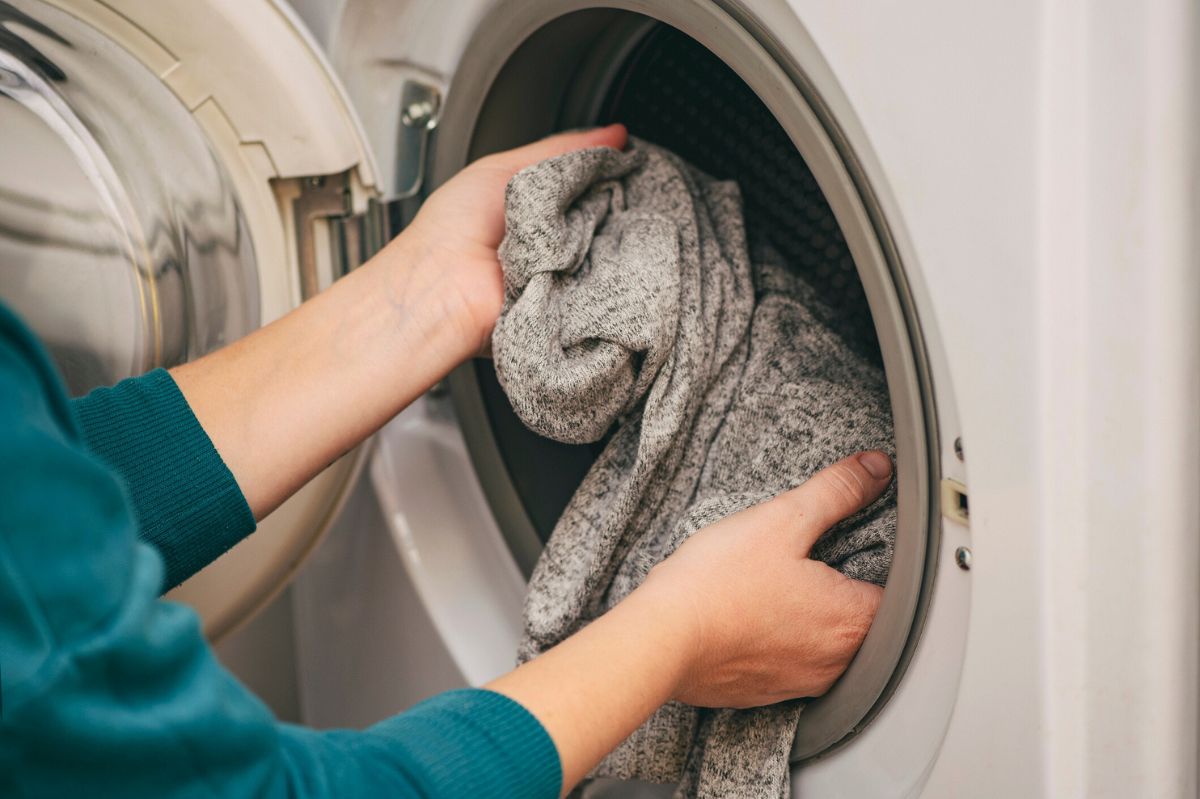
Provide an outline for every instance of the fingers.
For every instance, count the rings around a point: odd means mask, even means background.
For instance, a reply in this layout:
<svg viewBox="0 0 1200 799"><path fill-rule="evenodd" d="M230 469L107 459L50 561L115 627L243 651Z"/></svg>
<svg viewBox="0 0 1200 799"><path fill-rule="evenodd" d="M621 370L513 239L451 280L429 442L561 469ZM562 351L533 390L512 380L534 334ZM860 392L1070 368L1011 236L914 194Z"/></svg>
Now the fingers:
<svg viewBox="0 0 1200 799"><path fill-rule="evenodd" d="M528 166L543 160L576 150L597 147L611 147L617 149L624 149L627 139L627 131L622 124L614 124L606 127L558 134L500 154L507 166L511 167L514 173Z"/></svg>
<svg viewBox="0 0 1200 799"><path fill-rule="evenodd" d="M877 451L867 451L844 459L820 471L799 487L780 495L773 501L795 524L803 554L807 554L820 536L833 525L863 508L879 496L891 481L892 465L887 455Z"/></svg>

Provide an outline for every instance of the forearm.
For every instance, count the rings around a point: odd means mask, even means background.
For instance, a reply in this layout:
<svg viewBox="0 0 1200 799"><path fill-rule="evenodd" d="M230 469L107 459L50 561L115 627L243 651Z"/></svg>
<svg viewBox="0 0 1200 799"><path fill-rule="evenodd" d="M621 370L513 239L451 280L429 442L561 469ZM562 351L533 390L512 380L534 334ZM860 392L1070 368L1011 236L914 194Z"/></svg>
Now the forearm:
<svg viewBox="0 0 1200 799"><path fill-rule="evenodd" d="M427 256L419 242L400 236L371 261L286 316L219 351L171 371L193 411L238 482L256 518L262 518L326 466L353 448L470 354L477 341L472 341L455 298L421 262Z"/></svg>
<svg viewBox="0 0 1200 799"><path fill-rule="evenodd" d="M592 146L623 147L626 133L619 125L602 129L561 135L477 161L432 194L406 231L368 263L292 313L219 352L173 370L172 375L241 488L256 518L262 518L328 464L363 440L416 397L486 343L502 303L501 273L496 251L504 232L504 193L507 182L522 167L569 150Z"/></svg>
<svg viewBox="0 0 1200 799"><path fill-rule="evenodd" d="M686 608L677 608L663 596L650 594L651 586L644 586L607 614L541 656L489 684L488 688L516 700L539 720L556 745L562 766L564 795L612 749L674 695L684 677L694 636L687 626Z"/></svg>

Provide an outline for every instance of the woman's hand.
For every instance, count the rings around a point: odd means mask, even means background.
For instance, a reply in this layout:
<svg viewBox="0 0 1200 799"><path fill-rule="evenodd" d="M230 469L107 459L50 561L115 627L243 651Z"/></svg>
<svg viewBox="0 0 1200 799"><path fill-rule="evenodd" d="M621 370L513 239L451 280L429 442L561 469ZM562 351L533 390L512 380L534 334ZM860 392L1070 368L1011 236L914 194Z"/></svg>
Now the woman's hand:
<svg viewBox="0 0 1200 799"><path fill-rule="evenodd" d="M490 155L475 161L438 189L426 200L416 218L402 237L409 240L400 244L417 249L428 277L437 279L446 291L445 297L456 306L454 313L471 345L470 353L479 353L486 350L503 301L502 276L497 251L505 233L504 212L505 189L509 181L518 171L543 160L574 150L605 146L623 150L627 137L626 129L618 124L592 130L559 134L516 149Z"/></svg>
<svg viewBox="0 0 1200 799"><path fill-rule="evenodd" d="M891 463L884 453L867 452L830 466L799 487L762 504L734 514L692 536L677 552L656 567L640 590L646 595L638 600L679 608L680 617L689 619L691 651L674 698L697 706L744 707L766 705L792 698L818 696L826 692L847 667L869 629L883 591L877 586L852 579L807 556L824 531L874 500L891 481Z"/></svg>
<svg viewBox="0 0 1200 799"><path fill-rule="evenodd" d="M871 451L837 462L795 489L698 532L652 572L646 581L616 608L558 646L488 686L522 703L543 725L558 747L564 775L564 793L669 698L704 706L749 707L824 693L848 666L870 626L882 592L873 585L854 581L807 557L814 542L829 528L873 501L891 481L891 464L885 454Z"/></svg>
<svg viewBox="0 0 1200 799"><path fill-rule="evenodd" d="M412 224L366 264L281 319L208 356L173 369L172 374L197 417L240 486L256 518L261 519L325 467L366 438L465 359L480 352L488 341L502 303L501 275L496 250L504 234L504 188L513 174L537 161L572 150L597 146L624 147L625 128L613 126L603 129L558 135L511 151L492 155L473 163L431 195Z"/></svg>

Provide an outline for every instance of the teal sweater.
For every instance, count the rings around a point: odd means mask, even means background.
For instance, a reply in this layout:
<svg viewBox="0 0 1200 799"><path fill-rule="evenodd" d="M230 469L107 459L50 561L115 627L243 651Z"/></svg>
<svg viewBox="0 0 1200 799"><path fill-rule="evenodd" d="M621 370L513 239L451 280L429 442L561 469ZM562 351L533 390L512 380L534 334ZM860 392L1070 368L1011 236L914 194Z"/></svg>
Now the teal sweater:
<svg viewBox="0 0 1200 799"><path fill-rule="evenodd" d="M71 403L40 344L10 312L0 304L0 797L556 797L562 772L554 745L539 723L520 704L483 689L442 694L365 731L316 731L283 724L214 659L192 609L157 598L162 589L189 576L253 530L255 524L241 492L169 375L159 370Z"/></svg>

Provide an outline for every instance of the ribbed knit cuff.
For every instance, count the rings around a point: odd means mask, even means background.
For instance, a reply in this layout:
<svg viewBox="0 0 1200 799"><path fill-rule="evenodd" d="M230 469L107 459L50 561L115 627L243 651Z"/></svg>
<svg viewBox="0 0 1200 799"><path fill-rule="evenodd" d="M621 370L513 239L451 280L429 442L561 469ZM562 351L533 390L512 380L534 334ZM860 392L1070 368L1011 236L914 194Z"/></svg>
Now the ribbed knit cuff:
<svg viewBox="0 0 1200 799"><path fill-rule="evenodd" d="M346 730L319 731L280 723L282 761L292 794L347 797L408 796L484 799L557 799L563 780L557 748L540 723L518 703L502 695L482 689L464 689L442 693L364 731Z"/></svg>
<svg viewBox="0 0 1200 799"><path fill-rule="evenodd" d="M112 388L99 388L72 403L89 449L124 479L139 526L139 537L159 550L165 562L164 592L206 566L256 528L254 517L237 483L199 423L173 379L165 370L157 369L137 378L126 379Z"/></svg>
<svg viewBox="0 0 1200 799"><path fill-rule="evenodd" d="M504 695L484 689L462 689L443 693L416 705L398 718L421 731L421 737L428 742L477 741L471 746L422 747L416 754L420 759L423 771L431 776L435 784L454 785L456 792L445 795L483 797L543 797L555 799L561 790L562 774L559 754L552 740L539 721L520 704Z"/></svg>

